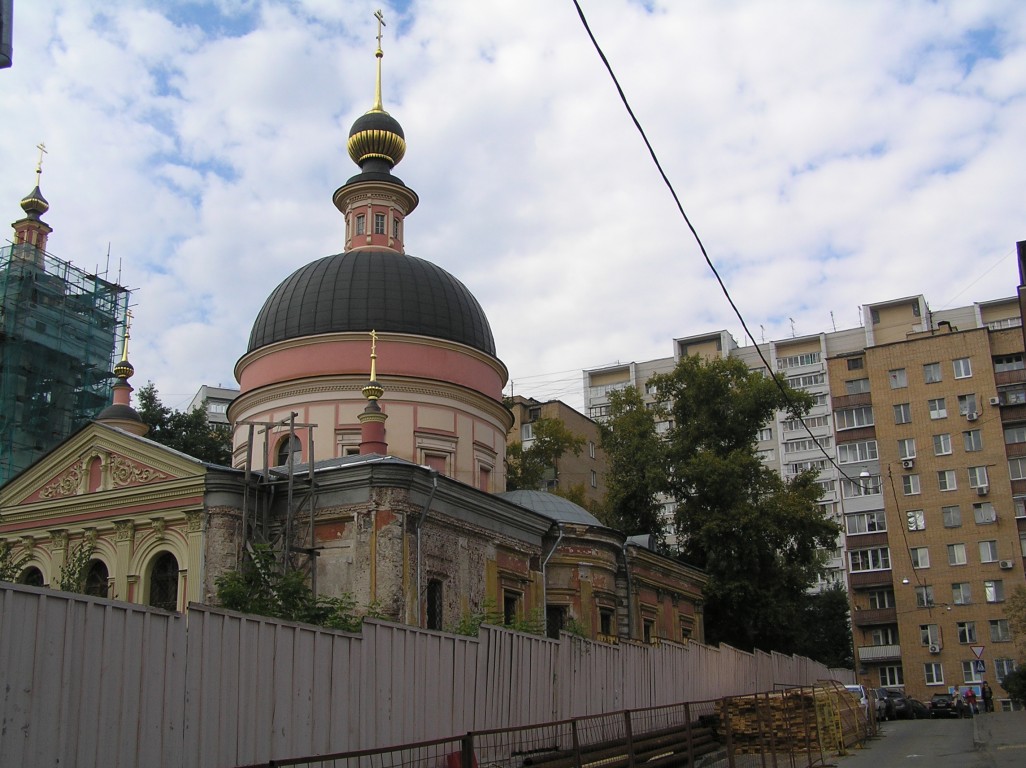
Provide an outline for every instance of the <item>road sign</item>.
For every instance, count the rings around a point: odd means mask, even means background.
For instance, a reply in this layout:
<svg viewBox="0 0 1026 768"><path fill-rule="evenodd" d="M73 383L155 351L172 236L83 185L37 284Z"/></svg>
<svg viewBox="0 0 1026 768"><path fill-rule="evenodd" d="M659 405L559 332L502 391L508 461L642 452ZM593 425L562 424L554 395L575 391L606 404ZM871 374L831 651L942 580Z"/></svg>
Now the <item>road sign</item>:
<svg viewBox="0 0 1026 768"><path fill-rule="evenodd" d="M973 663L975 672L980 673L985 673L986 669L985 664L982 660L975 660Z"/></svg>
<svg viewBox="0 0 1026 768"><path fill-rule="evenodd" d="M970 647L977 659L982 659L983 651L984 653L985 646L980 645L975 645Z"/></svg>

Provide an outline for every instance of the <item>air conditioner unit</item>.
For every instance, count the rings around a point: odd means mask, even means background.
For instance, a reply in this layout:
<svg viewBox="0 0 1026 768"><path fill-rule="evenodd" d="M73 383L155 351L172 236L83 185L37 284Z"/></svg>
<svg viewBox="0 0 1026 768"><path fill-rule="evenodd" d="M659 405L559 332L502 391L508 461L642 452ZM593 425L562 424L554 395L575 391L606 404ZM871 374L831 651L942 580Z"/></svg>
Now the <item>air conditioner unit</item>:
<svg viewBox="0 0 1026 768"><path fill-rule="evenodd" d="M985 485L977 486L977 494L980 496L986 496L989 492L989 486Z"/></svg>
<svg viewBox="0 0 1026 768"><path fill-rule="evenodd" d="M934 643L935 644L930 644L928 649L931 654L939 654L942 649L941 645Z"/></svg>
<svg viewBox="0 0 1026 768"><path fill-rule="evenodd" d="M999 567L1004 570L1009 570L1013 569L1014 565L1013 560L999 560Z"/></svg>
<svg viewBox="0 0 1026 768"><path fill-rule="evenodd" d="M903 469L912 469L914 466L914 459L909 458L902 460L902 465Z"/></svg>
<svg viewBox="0 0 1026 768"><path fill-rule="evenodd" d="M992 406L999 406L1000 404L1000 397L996 396L989 398L989 404Z"/></svg>
<svg viewBox="0 0 1026 768"><path fill-rule="evenodd" d="M971 422L975 421L979 418L979 414L976 411L966 412L966 419Z"/></svg>

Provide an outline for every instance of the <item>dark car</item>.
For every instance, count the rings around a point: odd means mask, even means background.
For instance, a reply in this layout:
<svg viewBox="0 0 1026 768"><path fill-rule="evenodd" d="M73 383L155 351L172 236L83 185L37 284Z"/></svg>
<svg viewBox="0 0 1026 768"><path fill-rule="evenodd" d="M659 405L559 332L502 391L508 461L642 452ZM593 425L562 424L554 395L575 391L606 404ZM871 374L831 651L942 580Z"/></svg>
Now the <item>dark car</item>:
<svg viewBox="0 0 1026 768"><path fill-rule="evenodd" d="M880 689L892 705L894 718L899 719L913 719L915 716L911 705L908 699L902 691L894 689L885 688Z"/></svg>
<svg viewBox="0 0 1026 768"><path fill-rule="evenodd" d="M958 717L959 715L954 706L953 696L948 693L938 693L931 696L930 707L930 714L931 718L946 717Z"/></svg>
<svg viewBox="0 0 1026 768"><path fill-rule="evenodd" d="M908 698L915 719L926 719L930 717L930 710L928 706L919 700L912 698Z"/></svg>

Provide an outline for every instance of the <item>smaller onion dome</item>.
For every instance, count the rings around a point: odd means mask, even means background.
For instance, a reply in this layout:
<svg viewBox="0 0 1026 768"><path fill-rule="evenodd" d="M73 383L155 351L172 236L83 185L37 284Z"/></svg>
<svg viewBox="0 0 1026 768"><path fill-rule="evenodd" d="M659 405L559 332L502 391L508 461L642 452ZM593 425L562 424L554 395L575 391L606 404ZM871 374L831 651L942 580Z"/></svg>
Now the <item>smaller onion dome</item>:
<svg viewBox="0 0 1026 768"><path fill-rule="evenodd" d="M384 160L391 168L398 164L405 155L406 145L404 133L398 121L383 110L373 109L356 119L350 130L347 145L347 151L353 162L362 167L367 160Z"/></svg>
<svg viewBox="0 0 1026 768"><path fill-rule="evenodd" d="M21 208L31 217L37 218L47 212L49 208L49 203L43 196L38 184L29 194L20 201Z"/></svg>
<svg viewBox="0 0 1026 768"><path fill-rule="evenodd" d="M115 377L122 380L126 380L135 374L134 366L126 358L119 361L115 366L113 370Z"/></svg>

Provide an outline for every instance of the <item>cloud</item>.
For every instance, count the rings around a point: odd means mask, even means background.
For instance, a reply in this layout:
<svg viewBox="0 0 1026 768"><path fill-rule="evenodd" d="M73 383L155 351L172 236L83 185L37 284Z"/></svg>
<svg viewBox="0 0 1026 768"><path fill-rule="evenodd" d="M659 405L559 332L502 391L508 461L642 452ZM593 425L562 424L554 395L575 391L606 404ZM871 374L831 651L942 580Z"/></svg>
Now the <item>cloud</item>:
<svg viewBox="0 0 1026 768"><path fill-rule="evenodd" d="M590 23L695 227L750 325L772 338L817 331L857 325L859 304L923 292L935 309L1013 294L1017 279L1013 243L1026 237L1019 181L1026 167L1021 131L1026 115L1026 11L1019 2L794 2L783 8L770 0L651 2L582 3ZM343 149L349 126L373 101L375 22L361 2L165 2L58 0L16 5L14 68L0 72L0 106L8 119L0 149L0 200L17 219L17 202L32 187L36 142L47 143L42 188L50 204L51 252L86 269L106 269L136 290L132 356L140 382L151 378L168 402L181 408L201 384L229 383L258 309L276 284L305 263L342 249L343 225L330 194L356 171ZM519 393L580 403L580 368L671 355L672 338L740 325L716 285L570 3L425 1L385 5L384 105L404 126L410 150L396 171L422 198L406 229L408 252L437 262L469 285L490 317L501 356Z"/></svg>

